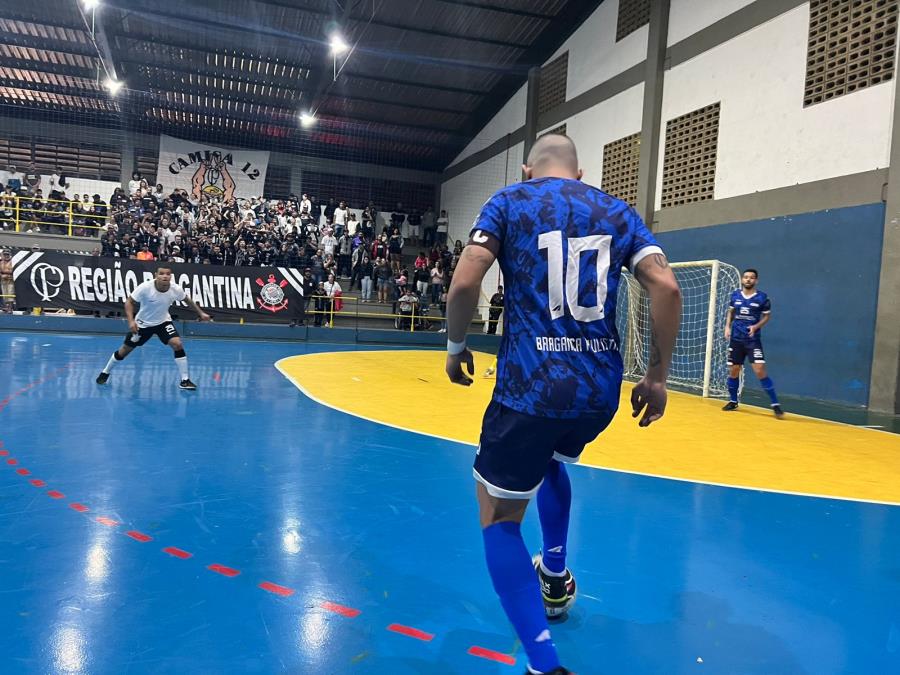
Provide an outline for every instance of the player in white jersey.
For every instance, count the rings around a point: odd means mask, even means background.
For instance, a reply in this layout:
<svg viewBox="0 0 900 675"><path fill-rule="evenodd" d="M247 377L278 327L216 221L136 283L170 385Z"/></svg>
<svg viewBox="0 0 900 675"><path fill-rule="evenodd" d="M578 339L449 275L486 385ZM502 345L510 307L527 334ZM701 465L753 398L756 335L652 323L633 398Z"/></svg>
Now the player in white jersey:
<svg viewBox="0 0 900 675"><path fill-rule="evenodd" d="M156 335L162 343L172 348L180 376L180 388L186 390L196 390L196 386L189 378L188 365L182 341L172 321L169 310L173 303L184 301L195 311L201 321L210 321L211 317L202 310L179 285L172 283L172 270L165 266L159 266L154 279L141 283L125 301L125 311L129 327L124 343L110 358L106 366L97 377L96 382L101 385L107 382L112 368L117 362L122 360L136 348L141 346ZM135 303L141 305L135 316Z"/></svg>

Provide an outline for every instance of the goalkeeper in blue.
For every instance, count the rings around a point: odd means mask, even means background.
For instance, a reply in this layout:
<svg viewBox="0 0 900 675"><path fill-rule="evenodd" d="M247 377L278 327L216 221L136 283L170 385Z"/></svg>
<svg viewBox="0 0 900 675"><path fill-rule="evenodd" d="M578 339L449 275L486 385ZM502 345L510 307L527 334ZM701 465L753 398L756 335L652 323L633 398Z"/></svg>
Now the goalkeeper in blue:
<svg viewBox="0 0 900 675"><path fill-rule="evenodd" d="M767 295L757 289L758 271L751 268L742 273L742 288L734 291L731 296L726 320L725 337L729 342L727 356L729 401L722 409L726 411L732 411L738 408L739 376L746 358L749 362L762 387L771 400L771 406L776 417L782 418L784 413L778 400L772 380L768 377L765 356L761 342L762 329L771 319L771 303Z"/></svg>
<svg viewBox="0 0 900 675"><path fill-rule="evenodd" d="M484 416L474 473L487 566L496 593L528 656L528 673L569 674L559 661L547 618L563 616L576 598L575 578L565 563L572 491L565 464L577 462L585 446L609 425L618 407L623 371L615 320L617 290L623 265L630 268L651 299L652 344L647 375L632 389L632 413L644 428L663 417L666 405L666 381L681 310L681 293L663 251L634 210L629 205L582 182L575 146L568 137L550 134L536 141L523 168L528 180L500 190L484 204L454 273L447 304L448 334L447 376L454 384L471 385L474 363L464 337L479 299L483 277L495 261L499 262L506 288L503 338L498 352L495 390ZM543 540L542 554L531 558L519 528L530 499L536 499Z"/></svg>

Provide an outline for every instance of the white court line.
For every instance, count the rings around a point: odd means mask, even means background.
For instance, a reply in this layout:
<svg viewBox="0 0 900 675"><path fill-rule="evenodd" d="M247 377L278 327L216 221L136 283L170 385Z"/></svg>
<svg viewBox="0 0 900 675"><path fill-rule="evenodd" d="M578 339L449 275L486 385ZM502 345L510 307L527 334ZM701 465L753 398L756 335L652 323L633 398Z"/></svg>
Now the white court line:
<svg viewBox="0 0 900 675"><path fill-rule="evenodd" d="M579 466L606 471L681 482L751 491L843 501L865 503L890 506L900 506L900 502L895 502L793 491L700 480L607 467L580 462L571 466ZM312 357L318 354L302 354L281 359L274 364L277 369L308 398L319 404L345 414L373 423L403 431L469 446L475 448L477 444L428 432L420 431L397 425L349 411L315 397L281 366L282 362L291 359ZM795 416L819 421L853 427L854 425L800 415ZM386 350L362 350L351 353L380 353ZM764 410L769 409L758 406L748 406ZM670 392L688 396L682 392Z"/></svg>

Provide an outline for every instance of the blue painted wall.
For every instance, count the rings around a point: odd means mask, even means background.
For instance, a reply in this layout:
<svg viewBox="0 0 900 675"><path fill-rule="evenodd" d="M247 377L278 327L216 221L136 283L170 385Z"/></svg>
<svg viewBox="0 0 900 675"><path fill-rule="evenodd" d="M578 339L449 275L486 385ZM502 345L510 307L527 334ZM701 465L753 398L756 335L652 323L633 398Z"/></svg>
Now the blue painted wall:
<svg viewBox="0 0 900 675"><path fill-rule="evenodd" d="M868 403L885 206L880 203L797 215L661 233L657 236L671 261L718 259L742 268L753 267L760 271L759 288L772 296L773 320L764 330L764 345L770 373L780 393L861 405ZM747 387L758 388L758 383L748 370Z"/></svg>

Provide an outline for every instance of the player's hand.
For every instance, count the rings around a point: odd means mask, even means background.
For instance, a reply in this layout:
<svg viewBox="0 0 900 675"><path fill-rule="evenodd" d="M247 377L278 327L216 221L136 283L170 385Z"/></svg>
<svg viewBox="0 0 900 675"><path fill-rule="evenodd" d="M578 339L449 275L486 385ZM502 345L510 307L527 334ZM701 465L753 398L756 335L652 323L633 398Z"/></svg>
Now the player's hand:
<svg viewBox="0 0 900 675"><path fill-rule="evenodd" d="M131 320L128 322L129 330L132 334L138 334L139 332L139 328L135 320Z"/></svg>
<svg viewBox="0 0 900 675"><path fill-rule="evenodd" d="M199 316L199 320L202 322L208 322L212 321L212 317L208 314L204 312L201 312Z"/></svg>
<svg viewBox="0 0 900 675"><path fill-rule="evenodd" d="M756 325L751 325L748 330L748 336L752 338L758 329Z"/></svg>
<svg viewBox="0 0 900 675"><path fill-rule="evenodd" d="M654 381L645 377L632 389L631 402L633 410L632 416L636 418L644 411L639 423L639 427L645 427L658 420L662 417L665 411L667 400L666 383Z"/></svg>
<svg viewBox="0 0 900 675"><path fill-rule="evenodd" d="M466 364L469 375L474 375L475 371L473 355L467 348L458 355L447 355L446 366L446 372L451 382L457 384L468 386L472 384L473 380L463 372L462 364Z"/></svg>

